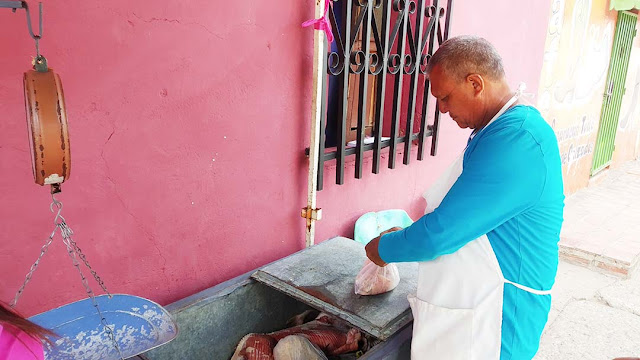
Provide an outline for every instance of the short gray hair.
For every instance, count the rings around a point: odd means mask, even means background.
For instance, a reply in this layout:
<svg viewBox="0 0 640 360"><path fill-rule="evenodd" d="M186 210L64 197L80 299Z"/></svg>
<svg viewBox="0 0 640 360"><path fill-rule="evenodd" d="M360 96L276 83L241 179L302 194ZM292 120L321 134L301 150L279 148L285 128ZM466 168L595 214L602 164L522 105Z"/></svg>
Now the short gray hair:
<svg viewBox="0 0 640 360"><path fill-rule="evenodd" d="M505 77L504 69L502 59L492 44L485 39L477 36L467 35L450 38L445 41L433 55L430 59L427 65L427 74L430 74L434 66L440 65L445 74L453 78L461 81L467 76L473 73L488 77L494 80L499 80Z"/></svg>

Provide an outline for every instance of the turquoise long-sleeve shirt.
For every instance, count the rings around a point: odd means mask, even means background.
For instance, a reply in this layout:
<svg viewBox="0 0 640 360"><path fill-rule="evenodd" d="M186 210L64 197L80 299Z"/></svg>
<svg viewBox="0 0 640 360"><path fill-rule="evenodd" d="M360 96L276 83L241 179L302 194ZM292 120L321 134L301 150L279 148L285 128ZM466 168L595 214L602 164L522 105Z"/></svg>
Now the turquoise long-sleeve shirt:
<svg viewBox="0 0 640 360"><path fill-rule="evenodd" d="M540 290L550 290L554 284L558 263L558 241L563 218L564 201L561 162L556 136L537 110L529 106L519 105L511 108L471 139L465 152L462 173L445 197L439 207L403 230L381 236L378 249L380 256L385 262L429 261L454 252L481 235L486 234L506 279ZM551 295L535 295L505 284L503 307L501 359L531 359L538 350L539 340L547 320L551 302Z"/></svg>

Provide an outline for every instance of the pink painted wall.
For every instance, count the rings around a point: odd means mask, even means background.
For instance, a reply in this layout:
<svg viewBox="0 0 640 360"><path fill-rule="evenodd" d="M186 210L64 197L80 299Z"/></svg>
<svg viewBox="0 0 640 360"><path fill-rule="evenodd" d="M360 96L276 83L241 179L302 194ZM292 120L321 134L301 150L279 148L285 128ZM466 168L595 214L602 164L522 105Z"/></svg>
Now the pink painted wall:
<svg viewBox="0 0 640 360"><path fill-rule="evenodd" d="M77 2L71 7L62 2L45 0L45 32L40 49L63 80L70 124L73 163L70 181L63 185L64 214L75 233L75 239L112 292L136 294L166 304L301 249L304 245L304 222L298 215L306 200L306 160L304 152L309 136L312 45L312 30L300 29L299 24L313 15L313 1L290 1L274 9L273 2L215 2L143 1ZM52 228L48 189L33 184L30 169L21 80L34 52L22 11L15 15L5 9L0 10L0 115L0 161L2 205L0 213L0 300L9 302ZM343 187L333 184L335 170L327 164L325 188L317 197L325 218L317 226L318 242L337 235L352 236L354 222L362 212L404 207L416 219L422 212L421 193L452 158L460 152L467 135L446 118L443 122L438 157L404 166L374 176L367 172L362 180L352 179L352 161ZM512 1L500 0L487 5L473 0L457 0L452 34L473 33L488 37L503 54L513 83L524 79L536 93L549 10L548 1L521 1L515 17ZM86 296L61 242L56 238L17 308L30 315Z"/></svg>

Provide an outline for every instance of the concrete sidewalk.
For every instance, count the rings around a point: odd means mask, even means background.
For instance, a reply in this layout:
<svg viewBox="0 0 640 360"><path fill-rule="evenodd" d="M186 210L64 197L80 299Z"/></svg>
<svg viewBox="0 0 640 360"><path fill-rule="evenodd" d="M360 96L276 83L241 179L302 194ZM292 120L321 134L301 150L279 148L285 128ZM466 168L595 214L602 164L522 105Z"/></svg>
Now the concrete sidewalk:
<svg viewBox="0 0 640 360"><path fill-rule="evenodd" d="M537 360L591 360L609 360L618 357L640 357L640 276L634 276L630 279L622 279L615 276L603 274L577 265L561 262L552 297L552 308L547 326L542 337L539 351L535 358Z"/></svg>
<svg viewBox="0 0 640 360"><path fill-rule="evenodd" d="M561 259L599 271L624 277L628 276L634 272L640 260L640 161L630 161L617 169L607 170L601 182L596 185L581 190L566 199L566 205L564 215L565 219L561 233L560 250Z"/></svg>

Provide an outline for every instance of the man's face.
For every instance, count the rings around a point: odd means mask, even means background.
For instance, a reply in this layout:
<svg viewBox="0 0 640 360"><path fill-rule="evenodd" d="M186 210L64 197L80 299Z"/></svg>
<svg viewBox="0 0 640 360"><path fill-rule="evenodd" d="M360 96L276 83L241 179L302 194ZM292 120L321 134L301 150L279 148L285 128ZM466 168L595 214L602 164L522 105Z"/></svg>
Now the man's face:
<svg viewBox="0 0 640 360"><path fill-rule="evenodd" d="M481 119L478 113L479 107L477 93L472 82L465 79L454 79L448 76L442 69L440 65L435 65L431 71L429 77L431 84L431 93L437 100L439 111L443 113L448 113L460 128L475 128Z"/></svg>

